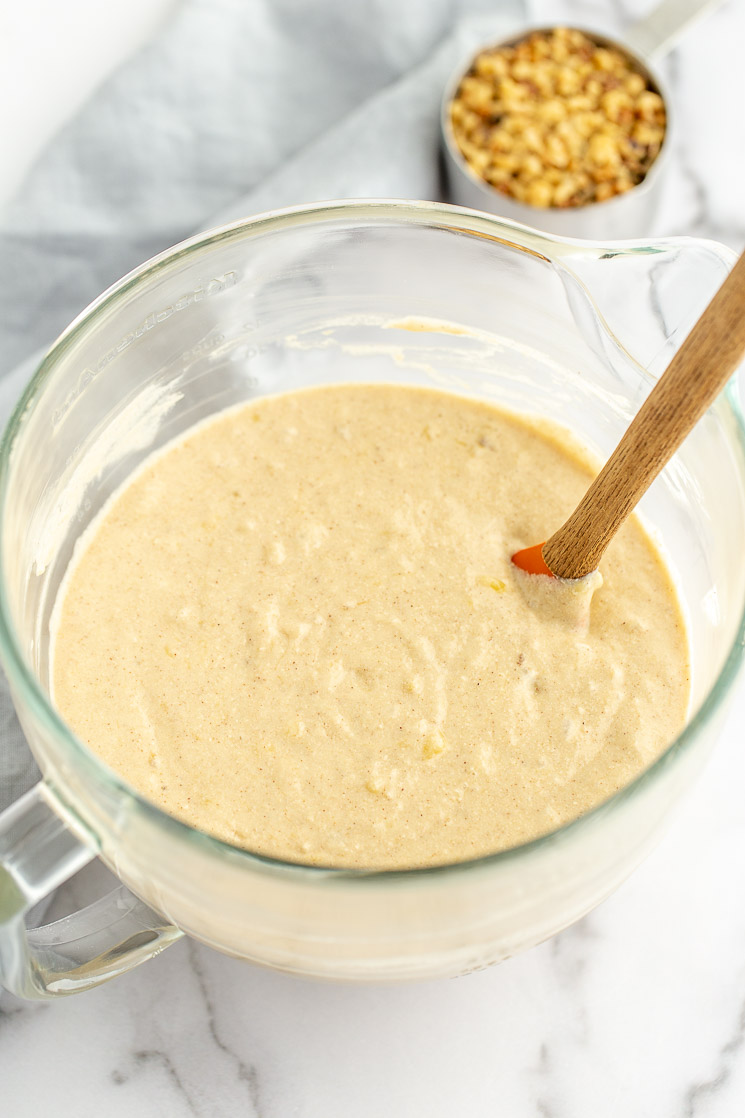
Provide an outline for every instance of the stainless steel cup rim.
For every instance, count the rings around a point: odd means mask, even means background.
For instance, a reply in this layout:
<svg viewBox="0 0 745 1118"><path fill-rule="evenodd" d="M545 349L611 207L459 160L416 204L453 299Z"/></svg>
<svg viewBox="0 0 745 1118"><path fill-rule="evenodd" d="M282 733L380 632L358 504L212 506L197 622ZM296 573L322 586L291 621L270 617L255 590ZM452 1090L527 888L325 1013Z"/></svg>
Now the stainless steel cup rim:
<svg viewBox="0 0 745 1118"><path fill-rule="evenodd" d="M433 880L468 871L492 871L538 853L544 848L583 833L588 825L634 799L674 761L690 751L727 698L745 660L745 602L734 639L717 678L698 710L658 759L621 790L585 814L529 842L474 859L440 865L390 870L336 868L275 859L231 844L199 830L165 813L126 784L71 731L53 704L27 660L14 624L6 584L4 551L0 547L0 658L16 701L36 717L46 730L61 742L67 759L94 782L114 792L128 808L175 838L197 845L206 855L240 862L249 870L292 876L304 881L329 882L359 881L365 887L393 881ZM48 350L17 405L0 440L0 525L4 519L12 470L13 449L51 374L78 336L116 308L117 302L138 286L145 284L186 256L224 241L236 241L303 225L317 225L343 220L421 225L494 240L549 262L561 258L560 247L575 248L585 256L592 246L600 260L628 250L651 251L649 243L638 241L597 243L573 241L474 210L439 203L377 199L332 201L272 211L198 234L147 261L106 290L79 315ZM745 459L745 415L736 396L730 394L724 402L732 417L736 440ZM654 242L661 250L677 241L663 238ZM54 788L64 802L64 788ZM76 815L74 803L66 808Z"/></svg>

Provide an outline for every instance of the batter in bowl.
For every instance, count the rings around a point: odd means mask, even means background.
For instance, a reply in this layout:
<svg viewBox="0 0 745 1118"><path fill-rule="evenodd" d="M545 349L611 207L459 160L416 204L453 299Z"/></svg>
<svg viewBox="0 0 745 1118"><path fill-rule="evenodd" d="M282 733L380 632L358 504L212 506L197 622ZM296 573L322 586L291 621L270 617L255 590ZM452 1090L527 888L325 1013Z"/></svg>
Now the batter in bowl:
<svg viewBox="0 0 745 1118"><path fill-rule="evenodd" d="M573 509L593 473L577 448L549 426L508 414L485 403L430 390L397 386L348 384L268 397L219 415L152 458L106 507L81 540L54 612L53 700L76 733L135 789L175 817L239 846L282 859L331 866L394 868L455 862L504 849L546 833L602 802L648 766L683 726L689 695L689 659L685 629L671 579L652 542L634 517L619 531L598 574L576 585L523 574L509 560L515 550L548 536Z"/></svg>

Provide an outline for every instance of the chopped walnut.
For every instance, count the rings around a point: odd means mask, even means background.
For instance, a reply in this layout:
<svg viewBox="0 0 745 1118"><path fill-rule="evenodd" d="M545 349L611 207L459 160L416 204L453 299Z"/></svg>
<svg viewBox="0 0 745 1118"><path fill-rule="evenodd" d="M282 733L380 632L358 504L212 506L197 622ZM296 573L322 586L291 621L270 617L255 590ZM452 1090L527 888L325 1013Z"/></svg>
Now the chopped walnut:
<svg viewBox="0 0 745 1118"><path fill-rule="evenodd" d="M625 54L599 45L578 30L559 27L549 32L535 31L515 45L481 51L462 80L449 110L455 140L470 168L497 190L533 206L568 208L607 200L641 183L659 152L665 135L666 117L664 101Z"/></svg>

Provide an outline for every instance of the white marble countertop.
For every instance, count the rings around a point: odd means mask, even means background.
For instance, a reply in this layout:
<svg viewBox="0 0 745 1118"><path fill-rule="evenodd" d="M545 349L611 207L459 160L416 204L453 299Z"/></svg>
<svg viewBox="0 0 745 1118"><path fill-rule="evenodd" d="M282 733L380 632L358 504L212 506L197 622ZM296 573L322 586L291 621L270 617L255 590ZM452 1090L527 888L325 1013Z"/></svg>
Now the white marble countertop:
<svg viewBox="0 0 745 1118"><path fill-rule="evenodd" d="M745 1111L745 688L742 684L715 758L658 849L620 890L591 915L551 941L496 968L460 979L401 986L354 987L323 984L259 970L184 940L132 973L84 995L38 1006L5 999L0 1012L0 1112L8 1118L36 1118L40 1115L168 1118L246 1115L250 1118L583 1118L735 1118ZM667 63L679 114L679 186L655 231L711 236L739 249L745 242L745 129L741 121L742 95L735 83L745 36L745 4L733 0L688 37ZM536 16L598 24L598 5L573 2L534 5ZM74 907L102 874L94 868L59 892L52 916ZM640 2L623 10L608 4L608 24L650 7ZM130 35L132 46L153 27L145 5L138 5L142 26ZM86 83L78 79L68 104L73 107ZM27 140L19 158L30 158L34 140Z"/></svg>

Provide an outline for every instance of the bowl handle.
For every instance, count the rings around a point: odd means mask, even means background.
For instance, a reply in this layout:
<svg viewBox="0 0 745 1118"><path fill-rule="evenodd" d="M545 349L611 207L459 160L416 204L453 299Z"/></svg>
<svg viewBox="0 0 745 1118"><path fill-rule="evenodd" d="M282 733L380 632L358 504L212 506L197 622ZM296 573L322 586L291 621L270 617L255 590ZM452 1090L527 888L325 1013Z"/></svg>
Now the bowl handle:
<svg viewBox="0 0 745 1118"><path fill-rule="evenodd" d="M55 797L42 780L0 815L0 983L21 998L40 999L73 993L95 986L154 956L183 934L121 885L102 898L64 918L33 930L26 929L25 913L97 855L93 845L72 832L53 808Z"/></svg>

